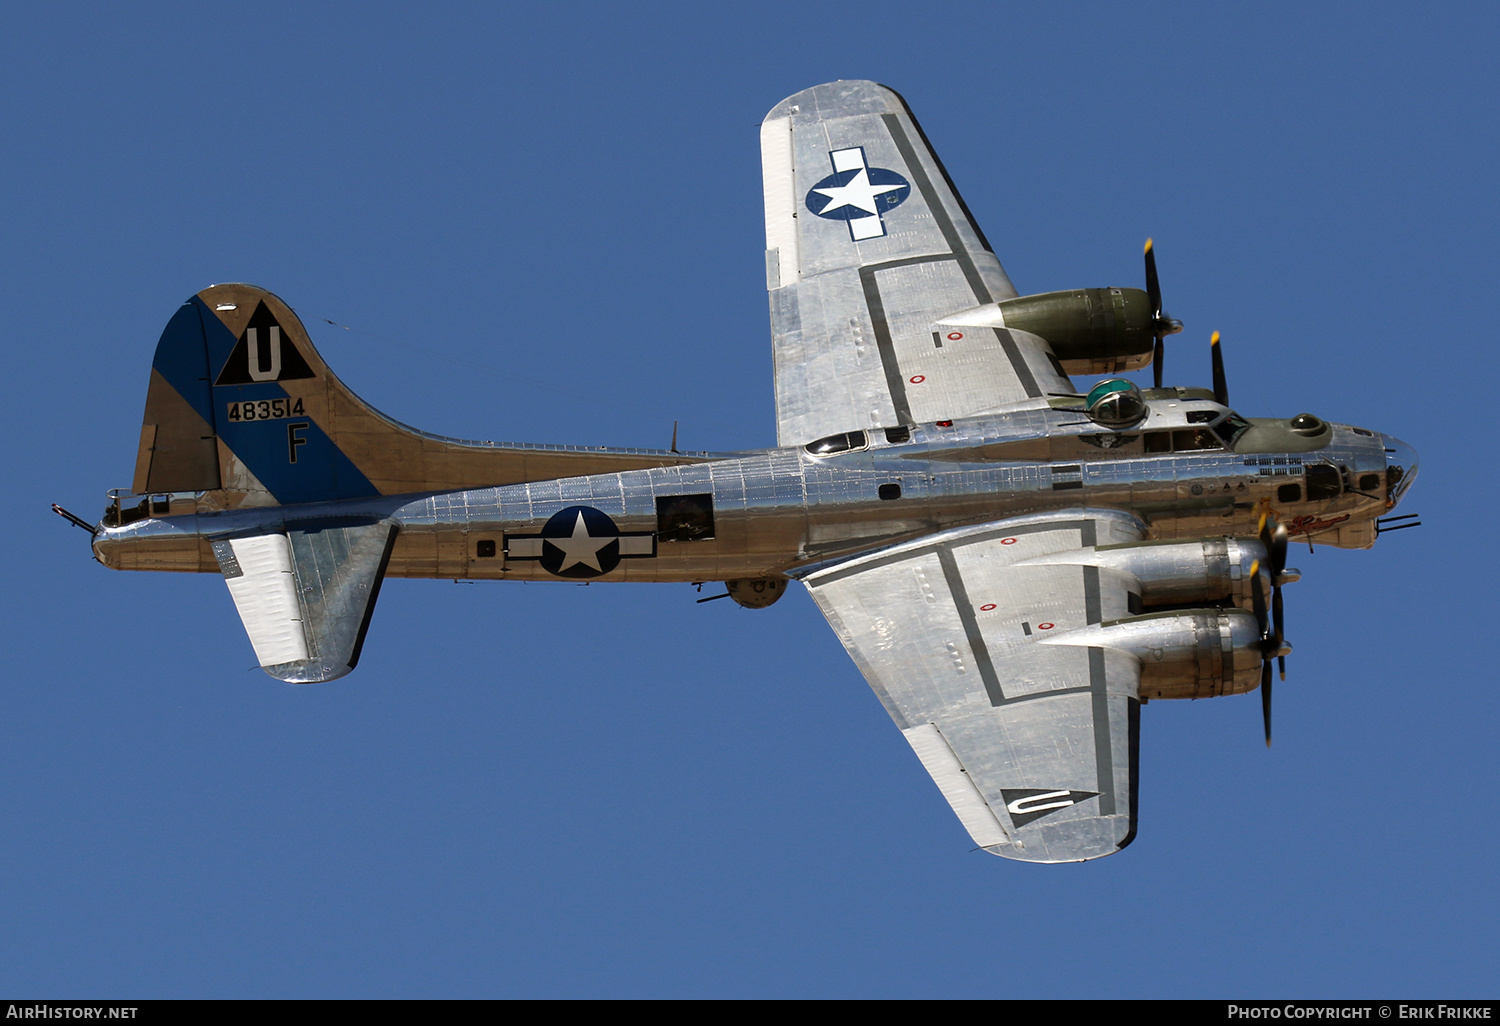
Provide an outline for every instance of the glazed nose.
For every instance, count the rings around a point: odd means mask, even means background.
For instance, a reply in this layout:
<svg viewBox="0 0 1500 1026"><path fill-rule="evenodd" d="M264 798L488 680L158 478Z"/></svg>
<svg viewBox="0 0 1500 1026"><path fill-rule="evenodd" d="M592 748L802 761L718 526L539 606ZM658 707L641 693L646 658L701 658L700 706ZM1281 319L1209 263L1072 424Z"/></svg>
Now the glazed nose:
<svg viewBox="0 0 1500 1026"><path fill-rule="evenodd" d="M1387 462L1386 477L1388 499L1392 508L1398 503L1417 476L1418 468L1418 458L1414 449L1400 440L1388 435L1382 435Z"/></svg>

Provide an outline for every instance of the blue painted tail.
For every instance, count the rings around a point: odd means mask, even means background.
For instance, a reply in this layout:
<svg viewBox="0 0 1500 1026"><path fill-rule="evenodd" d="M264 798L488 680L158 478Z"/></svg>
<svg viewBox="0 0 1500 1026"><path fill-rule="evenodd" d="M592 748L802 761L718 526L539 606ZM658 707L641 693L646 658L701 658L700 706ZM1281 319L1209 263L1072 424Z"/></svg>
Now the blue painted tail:
<svg viewBox="0 0 1500 1026"><path fill-rule="evenodd" d="M455 490L703 461L704 456L645 450L610 450L468 443L422 433L383 416L352 393L325 365L296 315L277 297L252 285L215 285L195 295L176 312L160 338L153 364L133 486L135 493L210 492L217 507L307 503L388 494Z"/></svg>

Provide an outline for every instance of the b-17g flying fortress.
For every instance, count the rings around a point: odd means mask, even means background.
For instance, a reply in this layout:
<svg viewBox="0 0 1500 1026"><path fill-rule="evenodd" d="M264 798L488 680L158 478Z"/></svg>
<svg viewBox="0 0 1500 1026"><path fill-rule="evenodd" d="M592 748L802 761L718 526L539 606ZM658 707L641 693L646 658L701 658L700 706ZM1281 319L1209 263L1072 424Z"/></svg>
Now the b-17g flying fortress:
<svg viewBox="0 0 1500 1026"><path fill-rule="evenodd" d="M777 104L762 124L767 276L774 350L777 447L752 452L714 453L467 442L425 434L384 417L353 394L327 369L295 314L277 296L247 285L214 285L193 296L168 322L153 361L132 489L112 492L103 522L89 527L98 560L115 569L215 572L224 578L262 668L288 683L328 682L354 669L383 577L725 583L732 600L754 609L773 604L793 580L805 587L977 845L1004 858L1056 863L1107 856L1135 835L1142 704L1261 690L1266 740L1270 740L1273 663L1285 664L1282 599L1289 535L1359 549L1411 518L1388 518L1417 473L1416 453L1391 436L1302 414L1289 420L1247 418L1232 410L1216 343L1213 389L1162 386L1163 339L1182 327L1164 313L1150 243L1143 290L1118 286L1019 296L901 97L877 83L843 80L805 90ZM1155 388L1112 377L1084 390L1070 378L1137 370L1153 364Z"/></svg>

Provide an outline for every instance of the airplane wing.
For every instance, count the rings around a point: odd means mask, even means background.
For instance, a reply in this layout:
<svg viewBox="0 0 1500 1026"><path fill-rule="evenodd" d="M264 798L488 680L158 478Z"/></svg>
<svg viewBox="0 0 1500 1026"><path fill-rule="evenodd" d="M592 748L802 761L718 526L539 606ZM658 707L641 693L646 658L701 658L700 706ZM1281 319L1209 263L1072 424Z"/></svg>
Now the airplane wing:
<svg viewBox="0 0 1500 1026"><path fill-rule="evenodd" d="M978 846L1000 856L1034 862L1080 861L1109 854L1129 844L1135 833L1138 754L1140 663L1126 652L1069 642L1068 632L1131 615L1127 578L1104 568L1027 563L1056 552L1142 540L1146 527L1124 513L1074 510L957 528L816 569L802 577L830 624Z"/></svg>
<svg viewBox="0 0 1500 1026"><path fill-rule="evenodd" d="M399 525L388 519L341 517L287 522L282 531L211 538L213 550L260 664L269 675L290 683L320 683L345 675L355 667Z"/></svg>
<svg viewBox="0 0 1500 1026"><path fill-rule="evenodd" d="M815 87L788 98L770 112L761 127L768 270L775 365L778 443L786 447L844 431L967 417L1007 404L1074 389L1043 338L1022 331L944 323L946 318L1018 294L899 94L872 82L841 81Z"/></svg>

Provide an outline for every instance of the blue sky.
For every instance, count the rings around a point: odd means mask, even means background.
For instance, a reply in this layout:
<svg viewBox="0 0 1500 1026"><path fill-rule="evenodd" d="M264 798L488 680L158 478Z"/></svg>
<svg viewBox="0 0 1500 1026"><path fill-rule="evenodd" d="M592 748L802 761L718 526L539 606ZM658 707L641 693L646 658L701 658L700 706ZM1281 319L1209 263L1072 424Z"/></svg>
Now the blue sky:
<svg viewBox="0 0 1500 1026"><path fill-rule="evenodd" d="M0 33L2 298L8 319L4 684L0 686L0 993L34 996L251 996L1494 997L1497 881L1496 485L1489 394L1496 334L1496 11L1488 5L1084 5L817 3L736 5L12 5ZM1246 415L1315 414L1396 434L1422 453L1422 474L1405 505L1427 522L1363 552L1292 552L1306 578L1287 591L1290 679L1277 688L1277 747L1263 748L1257 697L1149 705L1143 714L1140 836L1124 854L1079 866L1025 866L970 852L972 844L803 592L762 613L694 601L690 587L387 582L357 673L332 685L292 689L259 672L224 585L212 577L112 573L91 561L84 536L47 512L53 500L94 519L108 487L129 485L153 345L176 305L211 281L254 281L286 298L344 381L396 419L462 438L653 446L735 450L774 442L757 125L782 96L836 77L877 79L903 92L1021 291L1141 283L1141 242L1155 236L1167 306L1188 328L1169 342L1168 380L1207 383L1209 331L1223 331L1233 403Z"/></svg>

